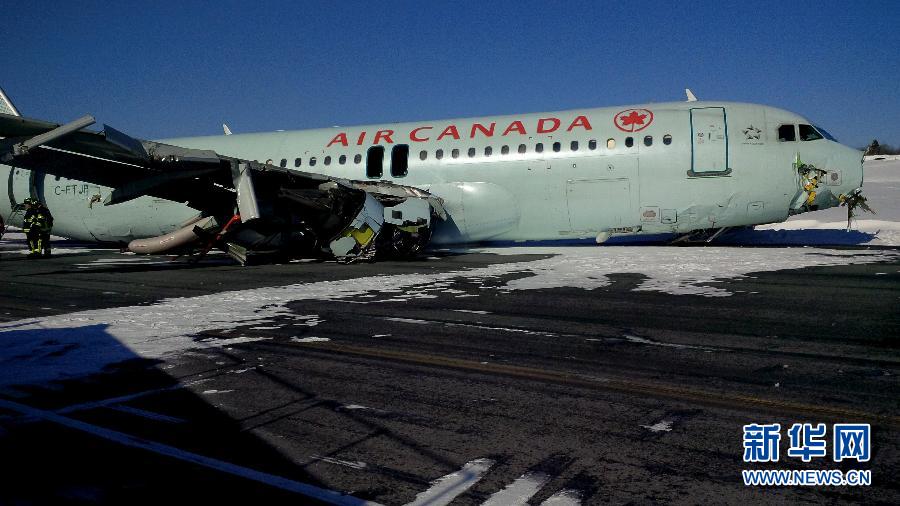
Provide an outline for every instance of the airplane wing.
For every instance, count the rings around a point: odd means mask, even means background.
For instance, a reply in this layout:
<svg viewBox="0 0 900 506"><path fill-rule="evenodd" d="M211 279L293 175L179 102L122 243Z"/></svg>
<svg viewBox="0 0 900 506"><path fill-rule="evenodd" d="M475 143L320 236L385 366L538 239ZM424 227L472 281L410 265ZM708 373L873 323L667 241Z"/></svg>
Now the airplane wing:
<svg viewBox="0 0 900 506"><path fill-rule="evenodd" d="M103 205L114 205L145 195L183 202L213 218L220 226L209 235L241 261L246 263L254 253L302 256L325 250L341 260L371 259L377 256L403 256L413 254L428 242L433 218L447 218L441 200L419 189L383 181L351 181L315 173L303 172L222 155L210 150L193 149L134 138L105 125L101 132L84 130L94 119L88 116L64 125L0 113L0 163L110 187L114 189Z"/></svg>

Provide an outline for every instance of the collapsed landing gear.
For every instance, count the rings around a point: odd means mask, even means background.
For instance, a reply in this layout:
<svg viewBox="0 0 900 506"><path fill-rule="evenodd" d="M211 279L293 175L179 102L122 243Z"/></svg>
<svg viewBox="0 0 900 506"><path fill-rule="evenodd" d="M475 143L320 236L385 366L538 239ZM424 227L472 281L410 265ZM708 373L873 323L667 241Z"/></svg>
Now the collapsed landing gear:
<svg viewBox="0 0 900 506"><path fill-rule="evenodd" d="M710 243L727 231L734 227L721 227L719 228L714 228L698 230L681 235L670 241L669 245L695 244L702 243Z"/></svg>

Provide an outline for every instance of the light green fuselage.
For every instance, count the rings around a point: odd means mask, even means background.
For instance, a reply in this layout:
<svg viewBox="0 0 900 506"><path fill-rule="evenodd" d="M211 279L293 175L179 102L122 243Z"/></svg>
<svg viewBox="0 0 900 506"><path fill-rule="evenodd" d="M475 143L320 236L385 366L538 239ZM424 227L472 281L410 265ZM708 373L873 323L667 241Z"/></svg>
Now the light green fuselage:
<svg viewBox="0 0 900 506"><path fill-rule="evenodd" d="M750 104L705 101L652 104L508 116L438 120L407 123L162 140L171 145L215 150L219 154L287 166L348 179L364 180L371 176L429 190L444 200L450 219L438 226L433 242L515 241L587 238L603 233L620 234L686 233L695 230L785 221L802 190L793 163L796 157L837 175L821 186L814 204L822 208L837 205L837 197L862 185L861 153L828 139L780 141L778 131L784 125L810 125L805 118L780 109ZM7 198L0 198L0 212L9 217L12 204L32 195L45 201L56 217L55 234L85 240L121 242L168 233L198 213L184 204L149 197L111 206L99 204L112 189L0 165L0 184L6 186ZM402 175L396 159L392 176L392 149L401 144L409 147L407 174ZM368 150L375 145L384 146L382 175L374 175Z"/></svg>

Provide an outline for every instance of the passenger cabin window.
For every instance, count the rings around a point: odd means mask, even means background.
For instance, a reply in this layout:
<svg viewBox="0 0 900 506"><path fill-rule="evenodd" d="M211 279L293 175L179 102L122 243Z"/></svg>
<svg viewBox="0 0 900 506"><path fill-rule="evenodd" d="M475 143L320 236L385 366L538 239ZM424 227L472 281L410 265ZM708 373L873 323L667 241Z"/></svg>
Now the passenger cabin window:
<svg viewBox="0 0 900 506"><path fill-rule="evenodd" d="M354 157L354 163L356 164L360 164L362 159L362 158L361 154L356 154Z"/></svg>
<svg viewBox="0 0 900 506"><path fill-rule="evenodd" d="M579 146L579 145L578 141L571 141L570 146L570 150L573 151L577 151Z"/></svg>
<svg viewBox="0 0 900 506"><path fill-rule="evenodd" d="M366 159L366 175L370 178L380 178L383 174L383 170L384 146L373 146L368 149Z"/></svg>
<svg viewBox="0 0 900 506"><path fill-rule="evenodd" d="M526 145L524 144L520 144L518 148L518 153L522 154L526 153L527 149Z"/></svg>
<svg viewBox="0 0 900 506"><path fill-rule="evenodd" d="M665 136L664 134L663 141L664 145L670 145L672 141L672 136L668 134L666 134Z"/></svg>
<svg viewBox="0 0 900 506"><path fill-rule="evenodd" d="M301 158L295 158L294 163L294 167L300 167L301 165Z"/></svg>
<svg viewBox="0 0 900 506"><path fill-rule="evenodd" d="M476 152L475 148L469 148L468 151L468 157L472 158L473 157L475 156Z"/></svg>
<svg viewBox="0 0 900 506"><path fill-rule="evenodd" d="M811 141L821 139L824 137L818 132L810 125L801 124L798 126L799 130L799 134L801 141Z"/></svg>
<svg viewBox="0 0 900 506"><path fill-rule="evenodd" d="M559 142L554 142L552 146L553 151L555 152L559 152L561 149L561 143Z"/></svg>
<svg viewBox="0 0 900 506"><path fill-rule="evenodd" d="M648 147L652 145L653 141L653 140L652 136L648 136L650 135L644 137L644 145Z"/></svg>
<svg viewBox="0 0 900 506"><path fill-rule="evenodd" d="M610 137L607 141L607 149L611 150L615 149L616 145L616 143L615 139L611 138Z"/></svg>
<svg viewBox="0 0 900 506"><path fill-rule="evenodd" d="M287 159L281 159L280 163L280 167L285 168L287 165Z"/></svg>
<svg viewBox="0 0 900 506"><path fill-rule="evenodd" d="M339 158L339 164L343 165L345 164L347 160L347 156L345 155L341 155Z"/></svg>
<svg viewBox="0 0 900 506"><path fill-rule="evenodd" d="M435 153L435 157L437 160L441 160L442 159L444 154L442 149L438 149Z"/></svg>
<svg viewBox="0 0 900 506"><path fill-rule="evenodd" d="M315 157L311 157L309 160L309 165L311 166L315 166L317 162L316 158Z"/></svg>
<svg viewBox="0 0 900 506"><path fill-rule="evenodd" d="M795 130L793 124L789 124L785 125L781 125L778 129L778 138L780 142L796 141Z"/></svg>
<svg viewBox="0 0 900 506"><path fill-rule="evenodd" d="M542 143L537 143L535 147L535 151L538 153L542 153L544 148Z"/></svg>
<svg viewBox="0 0 900 506"><path fill-rule="evenodd" d="M324 164L326 165L330 165L332 160L331 156L326 156L324 159Z"/></svg>
<svg viewBox="0 0 900 506"><path fill-rule="evenodd" d="M509 152L510 150L508 145L503 145L501 149L501 153L502 155L506 155L510 153Z"/></svg>
<svg viewBox="0 0 900 506"><path fill-rule="evenodd" d="M631 136L625 138L625 143L626 147L633 147L634 143L633 137L629 137Z"/></svg>
<svg viewBox="0 0 900 506"><path fill-rule="evenodd" d="M588 145L588 149L593 151L597 149L597 141L593 139L590 139Z"/></svg>
<svg viewBox="0 0 900 506"><path fill-rule="evenodd" d="M491 156L492 154L492 147L489 146L484 148L484 156L487 157Z"/></svg>
<svg viewBox="0 0 900 506"><path fill-rule="evenodd" d="M393 146L391 153L391 177L405 177L408 172L408 164L409 146L404 144L402 144Z"/></svg>
<svg viewBox="0 0 900 506"><path fill-rule="evenodd" d="M422 150L419 155L420 159L421 160L423 161L427 159L427 152L426 150Z"/></svg>
<svg viewBox="0 0 900 506"><path fill-rule="evenodd" d="M456 148L451 151L451 157L455 159L459 157L460 153L459 149L456 149Z"/></svg>

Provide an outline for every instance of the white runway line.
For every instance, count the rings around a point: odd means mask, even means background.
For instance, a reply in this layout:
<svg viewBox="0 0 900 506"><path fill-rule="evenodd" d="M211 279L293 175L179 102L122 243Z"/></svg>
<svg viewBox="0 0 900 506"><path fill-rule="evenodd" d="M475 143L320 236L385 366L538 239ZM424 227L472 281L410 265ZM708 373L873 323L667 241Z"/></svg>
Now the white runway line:
<svg viewBox="0 0 900 506"><path fill-rule="evenodd" d="M546 500L542 502L540 506L581 506L581 494L575 490L563 490L554 494Z"/></svg>
<svg viewBox="0 0 900 506"><path fill-rule="evenodd" d="M120 404L126 402L139 398L150 395L167 392L184 388L192 383L185 383L163 388L143 391L132 394L96 401L92 401L84 403L73 405L54 411L60 415L73 412L92 409Z"/></svg>
<svg viewBox="0 0 900 506"><path fill-rule="evenodd" d="M488 459L477 459L465 464L461 470L442 477L432 482L432 486L425 491L418 494L413 502L406 506L445 506L480 480L483 476L493 465L495 461Z"/></svg>
<svg viewBox="0 0 900 506"><path fill-rule="evenodd" d="M21 404L0 399L0 407L29 416L39 418L127 446L141 449L199 465L309 497L331 504L358 506L362 505L381 506L375 503L296 481L186 451L160 443L98 426Z"/></svg>
<svg viewBox="0 0 900 506"><path fill-rule="evenodd" d="M357 461L347 461L330 457L326 457L313 455L311 459L329 463L343 466L348 467L359 470L364 469L368 466L365 462Z"/></svg>
<svg viewBox="0 0 900 506"><path fill-rule="evenodd" d="M544 473L538 472L527 472L500 491L492 495L482 506L517 506L526 505L528 500L535 494L550 480L550 476Z"/></svg>
<svg viewBox="0 0 900 506"><path fill-rule="evenodd" d="M110 406L111 409L149 419L171 423L185 423L185 420L180 418L170 416L141 409L123 405L118 405L116 406Z"/></svg>

